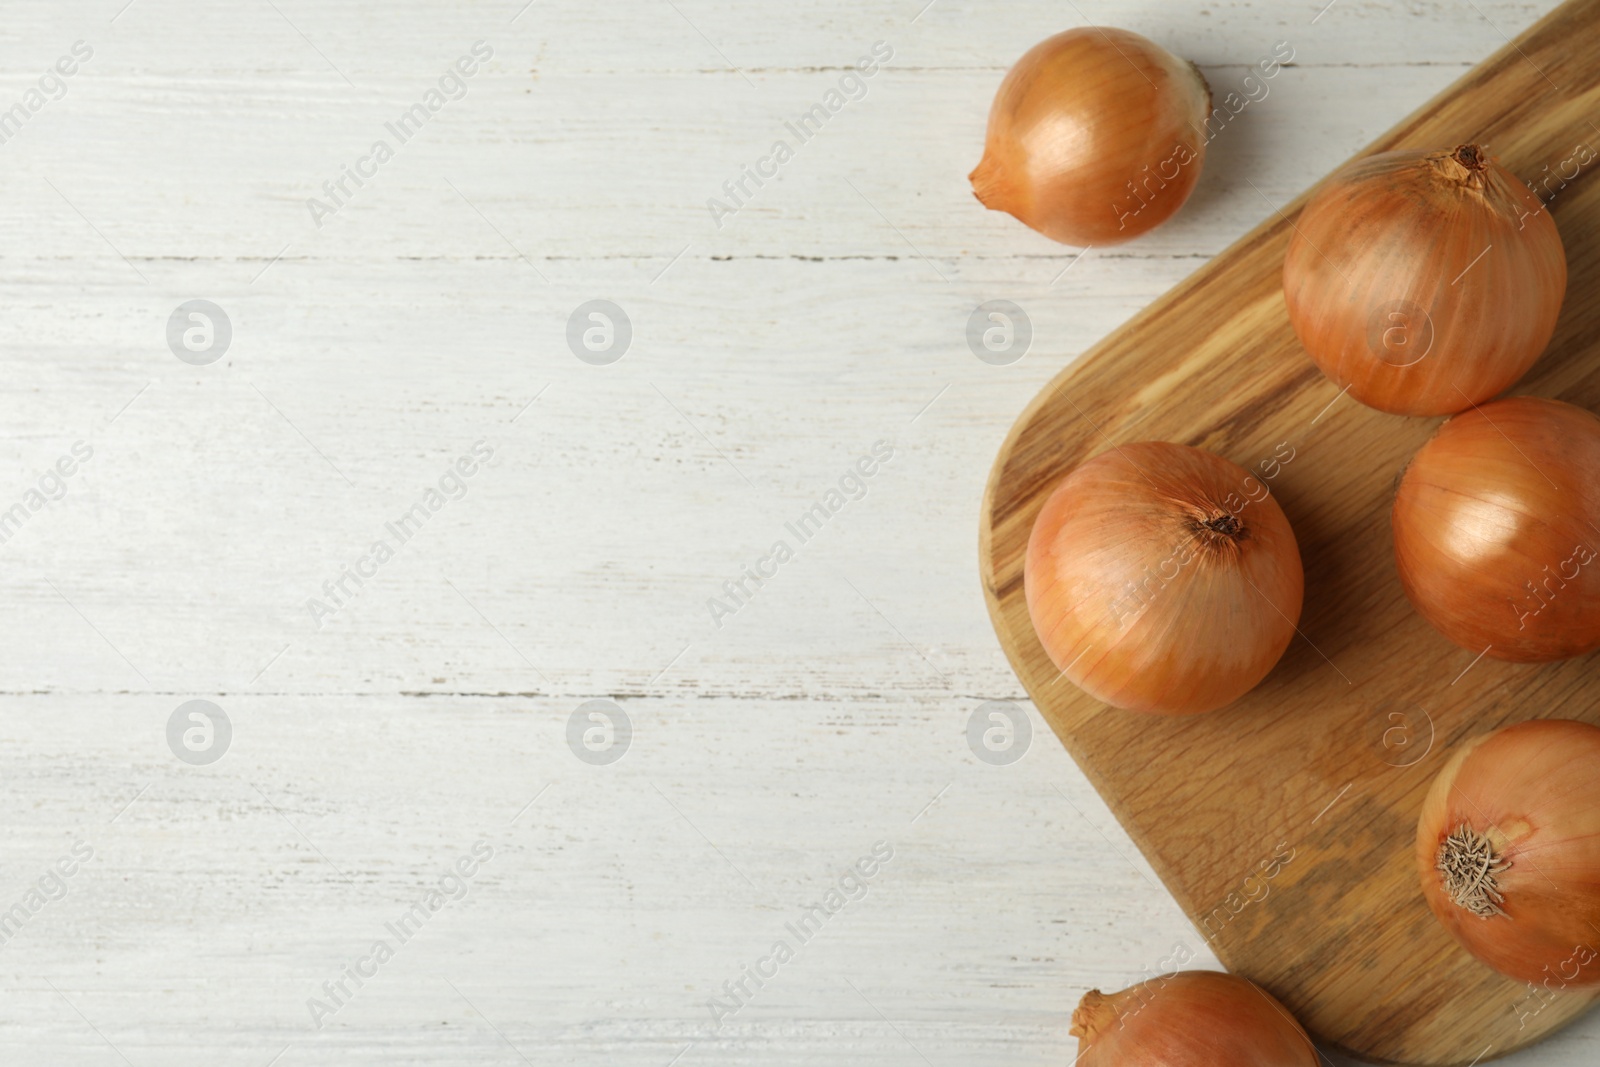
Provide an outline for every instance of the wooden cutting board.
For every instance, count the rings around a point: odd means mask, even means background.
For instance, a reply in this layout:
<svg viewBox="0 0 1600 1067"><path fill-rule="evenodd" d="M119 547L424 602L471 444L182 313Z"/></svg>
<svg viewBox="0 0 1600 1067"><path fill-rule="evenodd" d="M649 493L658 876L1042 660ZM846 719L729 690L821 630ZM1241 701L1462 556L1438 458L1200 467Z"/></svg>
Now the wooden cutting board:
<svg viewBox="0 0 1600 1067"><path fill-rule="evenodd" d="M1448 643L1411 610L1396 579L1388 514L1397 473L1441 420L1387 415L1358 405L1325 379L1300 347L1287 319L1279 276L1292 221L1307 198L1303 194L1057 376L1020 416L999 453L985 494L980 541L982 579L999 639L1033 700L1220 959L1278 995L1318 1038L1363 1059L1395 1064L1462 1065L1503 1055L1541 1038L1583 1012L1596 996L1572 990L1539 995L1475 962L1434 921L1420 894L1411 854L1422 795L1452 747L1467 737L1528 717L1570 717L1600 724L1600 655L1541 667L1481 659ZM1184 720L1141 716L1101 705L1059 677L1031 629L1023 590L1023 561L1030 528L1049 490L1071 467L1116 443L1161 439L1204 447L1249 469L1293 451L1269 483L1296 530L1307 574L1301 632L1269 677L1237 705ZM1363 154L1399 147L1441 148L1476 140L1526 181L1564 170L1581 143L1600 153L1600 0L1572 0L1372 144ZM1548 200L1569 255L1570 288L1552 345L1515 392L1557 397L1600 411L1600 164L1598 158Z"/></svg>

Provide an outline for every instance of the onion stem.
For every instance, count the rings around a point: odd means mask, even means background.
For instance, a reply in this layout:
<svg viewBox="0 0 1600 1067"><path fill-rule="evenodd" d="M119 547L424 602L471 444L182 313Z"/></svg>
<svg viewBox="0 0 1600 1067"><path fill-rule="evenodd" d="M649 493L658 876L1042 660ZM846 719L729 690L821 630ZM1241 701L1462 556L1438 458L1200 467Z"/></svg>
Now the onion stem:
<svg viewBox="0 0 1600 1067"><path fill-rule="evenodd" d="M1498 888L1495 876L1512 866L1498 855L1488 838L1462 822L1440 845L1436 865L1444 880L1444 888L1456 905L1473 914L1485 918L1508 914L1499 906L1505 898Z"/></svg>

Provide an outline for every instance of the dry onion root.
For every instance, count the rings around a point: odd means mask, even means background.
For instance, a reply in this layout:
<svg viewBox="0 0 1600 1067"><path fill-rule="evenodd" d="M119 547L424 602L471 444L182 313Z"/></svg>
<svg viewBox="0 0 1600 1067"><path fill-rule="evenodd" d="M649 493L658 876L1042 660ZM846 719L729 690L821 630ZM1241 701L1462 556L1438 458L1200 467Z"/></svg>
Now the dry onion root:
<svg viewBox="0 0 1600 1067"><path fill-rule="evenodd" d="M1463 743L1440 772L1426 798L1417 829L1416 860L1426 901L1441 923L1473 955L1503 975L1556 990L1600 983L1600 838L1600 727L1567 720L1532 720Z"/></svg>
<svg viewBox="0 0 1600 1067"><path fill-rule="evenodd" d="M1319 1058L1307 1034L1275 998L1246 979L1218 972L1188 971L1146 981L1109 996L1094 990L1085 995L1072 1017L1072 1035L1079 1038L1078 1067L1315 1067Z"/></svg>
<svg viewBox="0 0 1600 1067"><path fill-rule="evenodd" d="M1550 214L1527 186L1475 145L1462 145L1447 152L1394 151L1355 161L1333 176L1312 198L1295 223L1284 265L1284 289L1290 320L1305 349L1328 377L1362 403L1387 412L1412 415L1450 414L1494 397L1515 383L1534 363L1551 338L1566 289L1567 267L1561 239Z"/></svg>
<svg viewBox="0 0 1600 1067"><path fill-rule="evenodd" d="M1446 637L1474 654L1522 662L1546 662L1586 653L1600 646L1600 418L1575 406L1551 399L1513 396L1452 417L1412 459L1398 486L1391 516L1397 570L1406 595L1421 615Z"/></svg>
<svg viewBox="0 0 1600 1067"><path fill-rule="evenodd" d="M1207 139L1204 126L1211 107L1210 91L1198 69L1137 34L1114 28L1084 27L1057 34L1030 49L1007 73L992 104L983 159L969 176L975 195L986 207L1007 212L1055 241L1078 246L1117 244L1145 233L1176 213L1198 182Z"/></svg>
<svg viewBox="0 0 1600 1067"><path fill-rule="evenodd" d="M1303 599L1303 573L1295 537L1285 515L1262 481L1230 462L1199 448L1160 442L1122 445L1087 460L1064 478L1045 503L1032 529L1023 570L1029 615L1043 648L1067 678L1096 698L1118 707L1162 714L1191 714L1213 710L1236 700L1265 677L1293 638Z"/></svg>

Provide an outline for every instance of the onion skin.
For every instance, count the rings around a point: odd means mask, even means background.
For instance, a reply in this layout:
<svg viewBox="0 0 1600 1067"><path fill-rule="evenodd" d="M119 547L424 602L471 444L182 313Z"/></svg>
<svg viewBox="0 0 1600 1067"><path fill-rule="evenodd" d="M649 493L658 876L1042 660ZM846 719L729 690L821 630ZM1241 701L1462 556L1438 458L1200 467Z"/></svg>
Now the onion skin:
<svg viewBox="0 0 1600 1067"><path fill-rule="evenodd" d="M1211 108L1210 92L1198 70L1140 35L1114 28L1084 27L1057 34L1030 49L1007 73L992 104L983 159L969 176L975 195L988 208L1005 211L1055 241L1080 246L1117 244L1141 235L1172 216L1188 198L1199 178L1207 139L1204 125Z"/></svg>
<svg viewBox="0 0 1600 1067"><path fill-rule="evenodd" d="M1275 998L1246 979L1218 972L1188 971L1150 980L1109 996L1094 990L1086 994L1073 1016L1071 1034L1079 1038L1078 1067L1316 1067L1319 1057L1307 1034Z"/></svg>
<svg viewBox="0 0 1600 1067"><path fill-rule="evenodd" d="M1327 376L1364 404L1393 414L1448 415L1489 399L1513 385L1533 365L1553 334L1568 282L1562 241L1550 214L1525 183L1471 144L1445 152L1392 151L1357 161L1337 173L1312 197L1293 228L1284 267L1284 289L1290 320L1303 346Z"/></svg>
<svg viewBox="0 0 1600 1067"><path fill-rule="evenodd" d="M1273 667L1294 635L1303 600L1303 571L1293 531L1279 506L1260 480L1228 461L1195 447L1159 442L1123 445L1087 460L1065 477L1046 501L1032 529L1024 569L1026 599L1036 633L1053 662L1075 684L1105 703L1130 710L1177 715L1211 711L1235 700L1257 684Z"/></svg>
<svg viewBox="0 0 1600 1067"><path fill-rule="evenodd" d="M1510 726L1460 745L1436 778L1426 798L1417 828L1416 858L1424 896L1441 923L1474 956L1505 976L1558 989L1600 983L1600 791L1600 727L1567 720L1535 720ZM1479 915L1456 903L1436 865L1447 837L1463 826L1487 840L1505 869L1493 875L1502 914Z"/></svg>
<svg viewBox="0 0 1600 1067"><path fill-rule="evenodd" d="M1518 662L1548 662L1600 649L1600 445L1600 418L1570 404L1542 398L1514 396L1453 417L1413 458L1399 483L1391 515L1397 570L1405 593L1418 612L1444 636L1473 653Z"/></svg>

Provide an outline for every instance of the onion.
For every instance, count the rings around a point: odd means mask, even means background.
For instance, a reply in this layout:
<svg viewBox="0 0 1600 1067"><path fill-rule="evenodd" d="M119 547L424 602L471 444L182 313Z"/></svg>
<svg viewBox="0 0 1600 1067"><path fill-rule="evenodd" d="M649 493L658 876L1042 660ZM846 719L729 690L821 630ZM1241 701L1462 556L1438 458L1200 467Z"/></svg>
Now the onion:
<svg viewBox="0 0 1600 1067"><path fill-rule="evenodd" d="M1156 441L1120 446L1086 461L1065 477L1045 503L1031 531L1024 571L1027 606L1041 644L1064 675L1097 699L1122 708L1167 714L1197 714L1229 704L1257 684L1279 659L1293 635L1302 604L1304 572L1290 524L1262 481L1230 462L1198 448Z"/></svg>
<svg viewBox="0 0 1600 1067"><path fill-rule="evenodd" d="M1447 638L1473 652L1511 661L1549 661L1582 654L1600 647L1600 417L1561 401L1515 396L1452 417L1413 458L1400 481L1391 515L1397 569L1404 591L1419 613Z"/></svg>
<svg viewBox="0 0 1600 1067"><path fill-rule="evenodd" d="M1248 980L1219 972L1189 971L1152 979L1108 996L1094 990L1086 994L1073 1014L1071 1034L1079 1038L1077 1067L1315 1067L1319 1056L1306 1033L1275 998Z"/></svg>
<svg viewBox="0 0 1600 1067"><path fill-rule="evenodd" d="M1600 983L1600 966L1594 946L1600 943L1600 727L1567 720L1534 720L1513 725L1462 744L1440 772L1425 799L1417 830L1416 855L1424 895L1435 915L1468 951L1495 970L1520 981L1579 986Z"/></svg>
<svg viewBox="0 0 1600 1067"><path fill-rule="evenodd" d="M983 159L969 176L975 195L986 207L1007 212L1053 240L1080 246L1122 243L1155 227L1180 209L1199 178L1207 138L1203 126L1211 109L1210 92L1198 69L1137 34L1114 28L1084 27L1057 34L1030 49L1007 73L992 104Z"/></svg>
<svg viewBox="0 0 1600 1067"><path fill-rule="evenodd" d="M1560 237L1550 215L1528 187L1470 143L1446 152L1393 151L1356 161L1334 175L1308 203L1294 227L1284 267L1284 288L1290 320L1303 346L1327 376L1365 404L1394 414L1431 415L1454 413L1499 394L1522 377L1550 341L1565 292L1568 271Z"/></svg>

